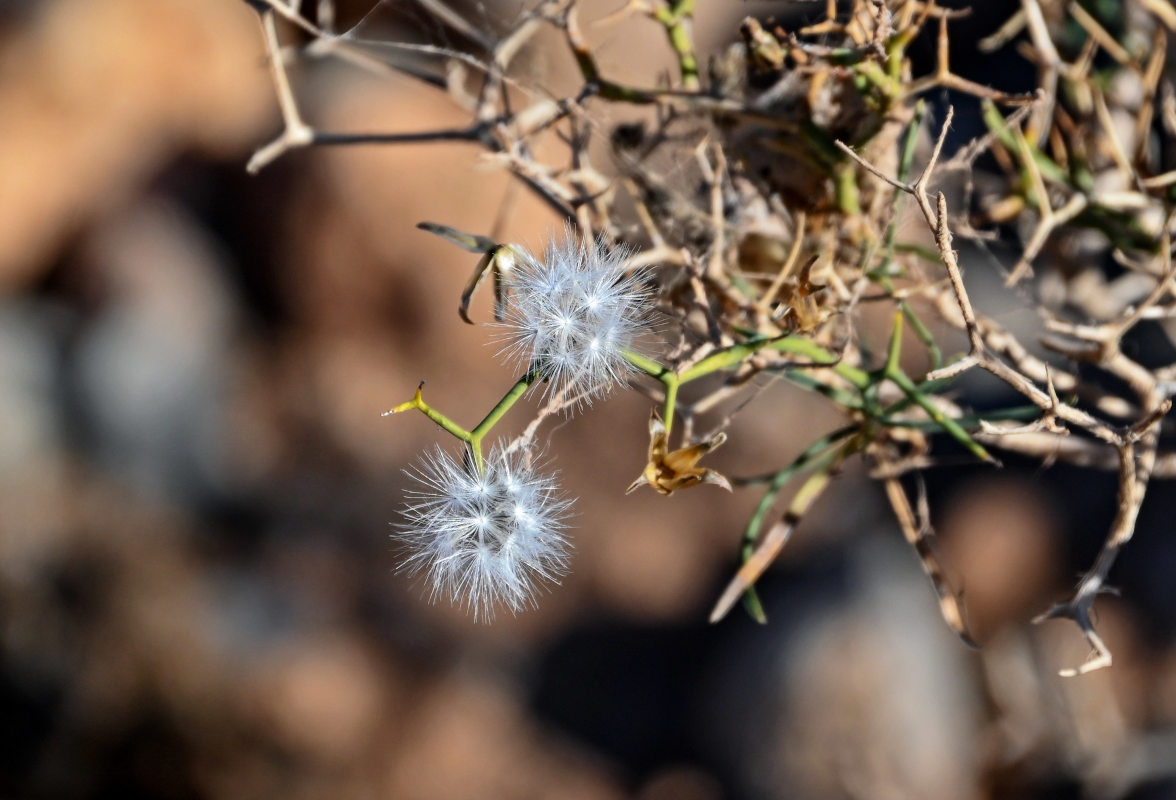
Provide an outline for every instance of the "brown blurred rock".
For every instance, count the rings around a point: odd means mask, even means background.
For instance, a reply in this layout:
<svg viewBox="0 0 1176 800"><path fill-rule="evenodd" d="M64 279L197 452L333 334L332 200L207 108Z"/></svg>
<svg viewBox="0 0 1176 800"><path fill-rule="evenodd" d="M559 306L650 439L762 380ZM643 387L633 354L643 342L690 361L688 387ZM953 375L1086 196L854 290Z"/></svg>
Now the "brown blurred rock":
<svg viewBox="0 0 1176 800"><path fill-rule="evenodd" d="M974 748L974 724L979 712L965 669L967 653L940 620L924 581L919 580L912 560L897 541L872 540L854 552L853 599L841 608L820 608L775 667L780 681L779 695L764 701L777 704L778 716L761 756L757 778L779 798L892 798L901 799L975 798L976 762L960 755Z"/></svg>
<svg viewBox="0 0 1176 800"><path fill-rule="evenodd" d="M251 670L252 676L244 685L243 700L255 725L287 749L297 760L343 766L366 754L382 719L390 713L388 688L398 683L368 652L361 643L348 636L303 636L288 647L277 648Z"/></svg>
<svg viewBox="0 0 1176 800"><path fill-rule="evenodd" d="M962 590L970 631L982 643L1004 624L1024 622L1048 608L1053 593L1063 581L1057 570L1063 561L1058 539L1059 534L1045 497L1032 487L1011 479L996 478L970 485L938 514L934 522L941 536L943 556L949 580L957 591Z"/></svg>
<svg viewBox="0 0 1176 800"><path fill-rule="evenodd" d="M562 800L609 800L623 796L605 770L526 718L512 697L491 685L467 678L446 677L421 692L413 718L407 722L403 746L389 755L386 796L404 800L457 800L465 798L558 798Z"/></svg>
<svg viewBox="0 0 1176 800"><path fill-rule="evenodd" d="M687 767L669 767L659 772L642 786L637 796L637 800L719 800L724 796L721 787L713 777L698 769Z"/></svg>
<svg viewBox="0 0 1176 800"><path fill-rule="evenodd" d="M254 13L243 3L199 0L54 0L41 5L24 30L13 30L0 49L0 211L0 289L11 289L34 278L66 237L108 208L120 203L173 156L191 148L222 156L235 152L258 136L274 108Z"/></svg>

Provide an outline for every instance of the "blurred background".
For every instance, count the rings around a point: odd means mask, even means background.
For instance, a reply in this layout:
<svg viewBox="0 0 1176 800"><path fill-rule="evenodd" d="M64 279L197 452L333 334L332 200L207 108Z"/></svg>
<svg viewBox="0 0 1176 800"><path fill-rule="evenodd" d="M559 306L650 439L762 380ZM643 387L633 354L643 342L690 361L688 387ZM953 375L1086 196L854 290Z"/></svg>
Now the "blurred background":
<svg viewBox="0 0 1176 800"><path fill-rule="evenodd" d="M572 572L530 612L476 625L461 608L429 604L422 582L394 573L401 556L387 534L398 519L406 467L443 435L421 416L379 417L427 379L430 400L460 422L476 421L514 378L495 358L487 327L463 325L454 312L476 258L414 227L425 219L536 246L559 221L498 171L486 169L474 144L299 150L251 177L244 163L281 129L255 10L240 0L11 0L0 5L0 796L12 798L521 798L713 800L720 798L1176 798L1176 592L1172 489L1158 484L1144 507L1137 536L1111 575L1122 594L1099 601L1099 627L1115 654L1114 668L1069 681L1055 676L1087 655L1079 632L1066 622L1029 625L1092 561L1113 514L1114 476L1011 462L1003 472L952 466L927 475L940 546L982 649L966 649L940 620L933 593L876 487L854 467L841 474L760 586L771 623L761 628L739 613L715 627L704 620L735 565L741 530L758 497L705 486L667 497L622 493L646 461L648 401L634 392L617 395L555 428L548 447L576 504ZM378 76L326 58L293 71L306 118L325 129L398 131L460 126L467 120L443 94L401 76ZM713 465L732 476L779 468L838 420L818 397L771 385L735 419ZM607 72L639 84L668 65L655 25L641 21L588 29ZM391 39L463 44L411 0L380 6L364 32ZM719 52L747 13L819 13L820 8L762 3L700 3L698 29L704 51ZM981 64L971 39L993 32L1017 4L983 3L952 48L956 71L992 80L1030 68ZM540 36L524 61L538 81L571 80L565 53ZM518 7L462 7L491 32ZM340 30L370 11L371 3L339 2ZM617 9L606 2L583 4L585 21ZM965 250L965 264L983 276L988 256Z"/></svg>

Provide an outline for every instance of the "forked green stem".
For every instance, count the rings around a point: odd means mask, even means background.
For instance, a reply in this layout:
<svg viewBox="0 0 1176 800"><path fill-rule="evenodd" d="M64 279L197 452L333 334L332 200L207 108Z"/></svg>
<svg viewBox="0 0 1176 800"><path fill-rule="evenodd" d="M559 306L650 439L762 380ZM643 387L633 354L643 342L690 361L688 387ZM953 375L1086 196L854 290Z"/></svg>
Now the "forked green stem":
<svg viewBox="0 0 1176 800"><path fill-rule="evenodd" d="M679 374L669 367L653 359L633 351L626 351L624 357L633 366L662 383L665 388L663 418L667 435L671 429L676 407L676 398L681 385L724 369L735 367L757 352L769 350L803 357L815 366L826 366L860 391L867 388L874 382L869 373L842 362L837 355L802 337L783 336L781 337L756 339L727 348L711 355Z"/></svg>
<svg viewBox="0 0 1176 800"><path fill-rule="evenodd" d="M383 416L388 416L410 410L415 409L420 411L442 428L457 438L468 443L471 439L472 433L426 403L423 399L422 392L426 381L421 381L414 395L413 399L397 406L384 413Z"/></svg>
<svg viewBox="0 0 1176 800"><path fill-rule="evenodd" d="M481 472L484 466L481 444L485 436L523 395L537 378L537 371L533 368L514 384L478 425L471 430L466 429L426 403L422 395L424 380L420 383L412 400L403 403L384 413L386 416L414 409L420 411L446 431L468 445L473 456L477 469Z"/></svg>

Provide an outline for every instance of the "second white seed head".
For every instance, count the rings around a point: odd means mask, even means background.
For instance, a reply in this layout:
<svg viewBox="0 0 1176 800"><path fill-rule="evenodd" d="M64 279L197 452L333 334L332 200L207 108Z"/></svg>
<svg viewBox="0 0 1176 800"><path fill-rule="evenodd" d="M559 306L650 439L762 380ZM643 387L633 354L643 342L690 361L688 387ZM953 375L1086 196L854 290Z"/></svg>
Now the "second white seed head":
<svg viewBox="0 0 1176 800"><path fill-rule="evenodd" d="M632 369L625 357L648 322L652 297L643 272L630 270L624 265L630 253L624 248L610 249L601 242L585 243L569 228L563 240L549 242L542 261L517 248L515 262L506 280L510 295L503 324L504 353L525 366L533 366L552 392L564 391L587 402L625 380Z"/></svg>

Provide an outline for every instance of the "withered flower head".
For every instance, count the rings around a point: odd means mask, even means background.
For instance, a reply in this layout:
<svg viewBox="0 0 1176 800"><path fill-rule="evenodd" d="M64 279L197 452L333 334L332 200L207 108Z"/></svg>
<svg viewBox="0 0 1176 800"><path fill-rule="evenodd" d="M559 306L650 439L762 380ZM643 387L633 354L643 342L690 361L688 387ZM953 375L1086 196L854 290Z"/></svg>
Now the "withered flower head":
<svg viewBox="0 0 1176 800"><path fill-rule="evenodd" d="M649 462L642 473L628 488L626 493L630 493L646 483L662 495L671 495L675 490L703 483L714 484L731 491L731 486L724 476L713 470L696 466L699 460L725 442L728 436L720 431L707 440L668 453L668 435L665 425L654 409L651 413L649 427L650 433Z"/></svg>

